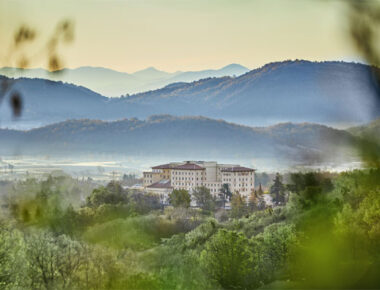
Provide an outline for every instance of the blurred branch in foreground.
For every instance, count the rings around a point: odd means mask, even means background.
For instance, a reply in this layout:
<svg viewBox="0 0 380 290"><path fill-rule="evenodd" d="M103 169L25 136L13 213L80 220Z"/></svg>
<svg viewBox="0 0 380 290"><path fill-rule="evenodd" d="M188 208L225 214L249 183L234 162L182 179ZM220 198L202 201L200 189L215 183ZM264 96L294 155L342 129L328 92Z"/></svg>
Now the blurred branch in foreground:
<svg viewBox="0 0 380 290"><path fill-rule="evenodd" d="M348 13L349 37L358 52L365 61L371 66L373 74L373 80L377 93L377 102L380 102L380 45L379 47L380 39L380 1L362 0L350 0L346 2L349 8ZM357 147L363 162L367 167L372 167L380 168L380 145L374 136L369 136L367 135L362 137Z"/></svg>
<svg viewBox="0 0 380 290"><path fill-rule="evenodd" d="M39 50L43 58L47 58L47 67L50 73L55 73L62 72L63 62L58 52L60 45L70 43L74 40L74 23L70 20L63 20L58 23L54 31L44 46ZM30 66L31 61L34 61L39 58L35 56L29 56L24 52L28 50L28 45L34 43L38 35L36 30L26 25L21 25L15 32L11 46L8 54L4 57L4 61L0 65L3 66L15 67L15 69L24 69ZM0 106L4 99L8 98L9 104L12 110L13 115L16 119L22 115L23 103L22 94L13 88L15 80L13 79L4 77L1 81L0 90Z"/></svg>

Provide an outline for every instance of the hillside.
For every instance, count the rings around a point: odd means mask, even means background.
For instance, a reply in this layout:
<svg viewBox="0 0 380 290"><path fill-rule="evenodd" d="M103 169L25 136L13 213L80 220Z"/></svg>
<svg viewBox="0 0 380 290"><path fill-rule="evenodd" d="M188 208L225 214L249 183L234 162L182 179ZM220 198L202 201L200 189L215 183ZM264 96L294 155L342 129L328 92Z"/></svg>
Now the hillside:
<svg viewBox="0 0 380 290"><path fill-rule="evenodd" d="M69 155L106 153L150 157L164 156L168 158L179 157L183 159L200 158L212 159L228 157L238 159L263 158L273 158L283 161L307 163L316 163L326 161L335 161L342 157L348 158L346 150L350 150L355 139L347 132L316 124L299 124L285 123L267 127L248 127L202 117L176 117L166 115L151 117L145 121L134 119L128 119L112 122L85 120L73 120L59 123L28 131L0 130L0 138L2 142L0 153L6 155L16 153L20 154L51 155Z"/></svg>
<svg viewBox="0 0 380 290"><path fill-rule="evenodd" d="M361 64L338 62L324 62L320 63L304 61L288 61L277 63L272 63L236 78L229 77L205 79L200 81L134 95L126 99L120 101L120 103L127 103L130 113L140 117L145 117L153 113L166 113L180 115L203 115L215 118L221 118L231 121L250 125L261 124L272 124L278 122L311 122L342 126L352 123L371 121L374 117L379 116L379 103L377 99L377 88L372 81L372 75L369 67Z"/></svg>
<svg viewBox="0 0 380 290"><path fill-rule="evenodd" d="M380 108L377 98L377 88L373 83L370 69L367 65L339 62L331 62L285 61L287 62L272 63L238 77L209 78L190 83L174 83L164 88L121 98L106 98L83 87L38 79L16 79L17 88L25 97L24 116L19 122L11 122L10 113L4 112L6 106L1 106L2 126L24 128L37 127L32 124L43 125L74 118L84 118L110 120L135 117L143 119L155 114L168 114L180 116L200 115L248 125L270 125L281 122L308 122L345 127L371 121L379 116Z"/></svg>
<svg viewBox="0 0 380 290"><path fill-rule="evenodd" d="M19 78L23 77L32 78L40 78L71 83L80 86L84 86L105 96L110 97L118 97L122 95L129 94L162 88L167 85L174 82L190 82L199 80L203 78L241 75L249 71L246 67L236 64L232 64L222 68L213 70L211 69L207 70L179 72L170 73L158 70L154 67L150 67L133 73L126 73L100 67L81 67L74 69L64 69L58 73L54 74L49 74L46 70L40 69L14 69L5 67L0 69L0 74L8 77Z"/></svg>
<svg viewBox="0 0 380 290"><path fill-rule="evenodd" d="M377 119L368 124L361 126L352 127L348 129L349 132L356 136L363 137L369 137L376 138L380 143L380 119Z"/></svg>
<svg viewBox="0 0 380 290"><path fill-rule="evenodd" d="M105 114L104 109L109 99L100 95L84 87L58 82L40 79L34 79L22 78L17 80L13 84L12 89L21 93L23 104L23 110L21 118L17 120L13 119L8 104L4 103L0 106L0 123L3 127L26 128L36 127L68 119L88 117L89 118L98 118L101 111L104 118ZM0 76L0 85L4 78Z"/></svg>

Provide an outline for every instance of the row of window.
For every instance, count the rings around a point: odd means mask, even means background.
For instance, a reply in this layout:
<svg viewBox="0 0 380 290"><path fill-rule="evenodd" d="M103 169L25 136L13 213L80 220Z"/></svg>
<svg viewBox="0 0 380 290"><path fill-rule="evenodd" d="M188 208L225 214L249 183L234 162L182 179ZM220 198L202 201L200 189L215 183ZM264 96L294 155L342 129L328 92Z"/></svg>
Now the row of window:
<svg viewBox="0 0 380 290"><path fill-rule="evenodd" d="M173 186L185 186L189 187L191 185L189 183L185 183L177 182L178 183L174 183ZM201 183L197 183L193 186L197 186L197 187L201 186Z"/></svg>
<svg viewBox="0 0 380 290"><path fill-rule="evenodd" d="M249 178L237 178L239 179L234 178L233 180L234 182L239 181L249 181ZM224 178L223 181L226 182L231 182L232 180L232 178Z"/></svg>
<svg viewBox="0 0 380 290"><path fill-rule="evenodd" d="M240 176L238 175L243 176L253 175L252 173L242 172L236 172L232 173L222 173L226 176Z"/></svg>
<svg viewBox="0 0 380 290"><path fill-rule="evenodd" d="M178 187L182 189L185 189L187 187L188 189L189 185L185 183L174 183L173 185L174 187ZM215 192L215 193L220 191L220 188L210 188L210 192ZM196 186L200 186L200 184L196 184Z"/></svg>
<svg viewBox="0 0 380 290"><path fill-rule="evenodd" d="M195 172L181 171L173 171L173 175L195 175L199 176L197 175L203 175L199 172Z"/></svg>
<svg viewBox="0 0 380 290"><path fill-rule="evenodd" d="M185 181L190 180L188 181L193 180L191 181L198 180L196 181L201 180L202 180L203 182L204 178L200 178L200 180L197 176L194 180L194 177L189 178L187 177L173 177L173 180L187 180Z"/></svg>

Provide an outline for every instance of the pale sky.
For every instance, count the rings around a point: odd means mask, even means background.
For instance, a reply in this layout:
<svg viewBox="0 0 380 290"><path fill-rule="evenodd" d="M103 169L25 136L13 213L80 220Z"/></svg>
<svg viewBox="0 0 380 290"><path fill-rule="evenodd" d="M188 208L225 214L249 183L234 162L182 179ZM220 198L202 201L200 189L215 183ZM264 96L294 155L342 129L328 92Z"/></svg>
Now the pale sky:
<svg viewBox="0 0 380 290"><path fill-rule="evenodd" d="M75 24L75 42L60 49L67 67L92 66L100 66L127 72L132 72L152 66L165 71L196 70L211 68L218 68L231 63L239 63L252 69L269 62L290 59L327 60L348 60L357 59L346 37L345 9L339 2L322 0L117 0L0 0L0 66L10 65L4 57L9 49L14 31L23 23L38 29L37 43L43 44L46 38L54 29L56 23L63 19L72 19ZM27 48L25 53L34 55L33 67L43 67L46 61L34 48Z"/></svg>

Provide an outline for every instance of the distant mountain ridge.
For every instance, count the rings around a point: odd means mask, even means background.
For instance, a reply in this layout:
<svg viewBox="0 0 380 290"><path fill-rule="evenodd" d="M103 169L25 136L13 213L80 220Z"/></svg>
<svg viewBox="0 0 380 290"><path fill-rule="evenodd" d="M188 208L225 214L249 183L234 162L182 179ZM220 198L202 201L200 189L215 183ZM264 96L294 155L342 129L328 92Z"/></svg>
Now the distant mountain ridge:
<svg viewBox="0 0 380 290"><path fill-rule="evenodd" d="M84 86L105 96L110 97L118 97L122 95L146 91L161 88L171 83L178 82L187 82L196 81L203 78L212 77L232 76L234 75L238 76L249 71L249 69L239 64L231 64L219 69L211 70L192 71L182 72L181 71L170 73L158 70L154 67L150 67L133 73L129 73L121 72L110 69L99 67L91 67L87 66L74 69L64 69L53 74L43 69L26 69L0 68L0 74L8 77L17 78L25 77L28 78L39 78L70 83L80 86Z"/></svg>
<svg viewBox="0 0 380 290"><path fill-rule="evenodd" d="M189 158L204 158L208 159L229 157L237 159L270 158L292 163L309 163L322 162L326 160L332 162L341 158L345 160L351 159L352 147L356 139L348 132L321 125L305 123L301 124L285 123L267 127L249 127L203 117L178 117L166 115L151 116L148 120L128 119L111 122L92 120L71 120L27 131L0 129L0 137L2 144L0 150L1 154L66 155L71 156L83 154L115 154L151 157L158 156Z"/></svg>
<svg viewBox="0 0 380 290"><path fill-rule="evenodd" d="M268 64L237 77L208 78L189 83L177 82L160 89L118 98L107 98L83 87L40 79L27 79L23 78L15 80L15 87L24 97L24 110L21 120L13 122L8 106L0 105L1 127L30 128L66 120L87 118L91 119L112 120L135 117L141 119L157 114L167 114L179 116L190 116L199 115L247 125L268 125L283 122L309 122L341 127L365 123L379 117L380 109L377 84L372 81L372 72L370 67L362 64L339 62L286 61Z"/></svg>

